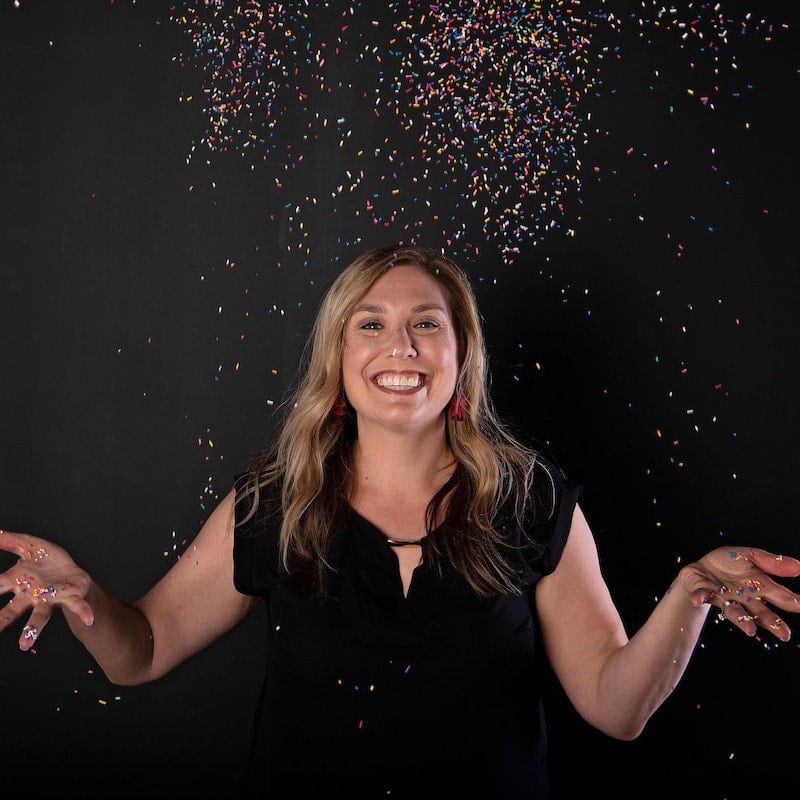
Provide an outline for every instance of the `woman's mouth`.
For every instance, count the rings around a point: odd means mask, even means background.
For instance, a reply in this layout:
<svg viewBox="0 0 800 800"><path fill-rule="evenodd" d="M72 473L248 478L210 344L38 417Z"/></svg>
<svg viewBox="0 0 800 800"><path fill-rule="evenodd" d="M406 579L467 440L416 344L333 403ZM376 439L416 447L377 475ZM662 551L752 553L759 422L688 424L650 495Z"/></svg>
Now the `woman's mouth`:
<svg viewBox="0 0 800 800"><path fill-rule="evenodd" d="M381 373L374 378L378 386L387 389L410 389L417 388L423 384L423 376L418 373Z"/></svg>

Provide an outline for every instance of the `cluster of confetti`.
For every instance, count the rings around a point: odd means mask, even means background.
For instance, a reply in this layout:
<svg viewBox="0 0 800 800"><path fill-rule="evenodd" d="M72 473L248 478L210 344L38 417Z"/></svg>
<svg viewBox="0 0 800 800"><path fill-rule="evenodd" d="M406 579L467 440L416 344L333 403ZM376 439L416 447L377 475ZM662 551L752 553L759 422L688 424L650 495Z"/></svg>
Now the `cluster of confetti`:
<svg viewBox="0 0 800 800"><path fill-rule="evenodd" d="M254 162L269 160L289 169L297 167L307 153L306 143L319 141L321 132L331 126L339 137L349 137L345 117L321 115L315 107L325 95L354 87L353 81L342 82L335 77L346 59L362 60L362 36L349 30L364 4L358 3L337 12L330 2L294 4L248 2L232 5L220 0L201 3L189 3L173 9L172 19L190 37L193 50L175 57L183 66L197 66L204 75L204 95L200 101L209 126L202 144L209 152L237 151ZM326 17L332 14L340 17L339 34L334 42L317 41L314 30L327 28ZM289 109L303 116L304 137L300 142L295 140L282 122ZM194 102L194 95L185 95L181 101Z"/></svg>
<svg viewBox="0 0 800 800"><path fill-rule="evenodd" d="M578 145L583 137L578 109L587 84L586 68L589 37L563 11L564 4L554 4L552 13L545 13L540 2L450 2L430 5L428 11L403 21L400 26L408 35L392 87L396 96L391 100L405 129L419 131L418 140L422 147L418 156L440 175L458 185L463 198L480 211L481 232L486 240L495 239L502 255L516 254L524 243L540 240L562 215L564 193L580 189Z"/></svg>
<svg viewBox="0 0 800 800"><path fill-rule="evenodd" d="M586 99L613 95L615 88L606 86L608 65L625 59L623 40L632 33L654 54L653 68L641 70L644 83L684 84L669 104L698 103L710 109L753 88L739 74L737 44L749 38L767 46L785 25L757 19L739 3L643 3L625 16L604 2L465 2L435 3L391 2L379 10L365 3L306 2L298 4L210 1L173 6L171 17L191 41L191 50L175 57L183 66L199 68L203 77L202 111L208 126L200 147L207 157L237 151L253 168L266 166L277 190L284 189L285 174L319 158L318 150L342 149L340 174L319 193L335 201L361 188L356 216L382 227L399 226L411 241L440 235L454 254L478 255L483 241L509 262L554 233L573 237L578 220L571 211L586 179L581 156L592 136L605 134L614 125L608 120L594 121ZM353 133L352 109L368 103L373 107L377 128L367 137ZM657 54L661 48L686 54L686 70L679 75L663 70ZM438 198L456 195L455 208L438 206ZM652 153L631 146L626 153L652 160ZM590 176L608 172L608 165L593 165ZM663 170L669 164L669 156L655 158ZM322 41L320 31L328 31L332 39ZM189 93L181 100L197 102Z"/></svg>
<svg viewBox="0 0 800 800"><path fill-rule="evenodd" d="M788 28L788 24L763 19L743 8L741 2L686 2L667 5L651 0L642 3L638 11L630 15L627 24L635 27L648 45L655 45L662 36L672 51L679 50L686 55L685 66L694 77L683 89L688 97L713 110L716 96L724 99L736 97L753 88L746 77L738 77L739 57L736 47L737 41L754 38L768 46L779 32ZM671 80L671 76L662 74L662 70L654 69L652 77L661 80Z"/></svg>
<svg viewBox="0 0 800 800"><path fill-rule="evenodd" d="M337 11L329 1L296 5L246 3L234 7L215 2L175 9L173 19L190 36L193 50L176 58L182 65L199 65L204 77L203 111L208 128L201 145L206 154L237 151L253 165L268 164L276 171L275 186L283 189L281 173L298 168L324 142L349 151L340 176L327 190L333 198L352 193L365 181L369 188L357 213L377 225L402 224L412 241L424 227L443 223L442 234L470 254L478 253L480 239L493 240L504 257L517 253L524 242L538 242L563 214L563 193L580 187L577 147L580 137L579 100L585 89L588 38L556 4L552 13L543 12L539 3L455 3L440 5L390 3L375 20L374 9L355 3ZM348 108L370 102L387 136L366 149L353 140ZM459 196L460 215L430 207L444 187ZM332 42L316 41L314 30L325 30L323 14L338 14L338 34ZM414 197L403 196L396 170L415 185ZM291 139L285 119L304 132L301 142ZM474 232L462 218L469 208L476 223ZM335 102L337 114L325 115L318 110ZM193 94L181 99L193 103Z"/></svg>

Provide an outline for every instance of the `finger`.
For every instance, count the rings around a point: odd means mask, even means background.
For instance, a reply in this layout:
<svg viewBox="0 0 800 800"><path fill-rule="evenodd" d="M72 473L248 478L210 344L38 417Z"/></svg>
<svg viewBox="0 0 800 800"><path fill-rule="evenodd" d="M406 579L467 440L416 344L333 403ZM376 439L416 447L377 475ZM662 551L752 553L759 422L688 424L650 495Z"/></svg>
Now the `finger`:
<svg viewBox="0 0 800 800"><path fill-rule="evenodd" d="M698 571L692 570L684 579L684 589L687 593L693 606L697 607L711 602L719 585L718 582L712 581L710 577Z"/></svg>
<svg viewBox="0 0 800 800"><path fill-rule="evenodd" d="M717 619L722 622L730 622L748 636L752 637L756 635L758 628L757 619L757 615L744 607L741 603L729 598L725 599L720 591L717 602L719 611L718 609Z"/></svg>
<svg viewBox="0 0 800 800"><path fill-rule="evenodd" d="M27 597L31 598L36 607L49 604L59 606L69 611L87 625L93 624L94 618L92 608L84 598L83 594L75 584L65 583L58 586L44 585L32 586L27 589Z"/></svg>
<svg viewBox="0 0 800 800"><path fill-rule="evenodd" d="M748 635L752 636L756 634L759 627L771 633L781 641L786 642L791 638L791 630L784 620L767 606L763 606L757 613L753 613L755 609L739 606L733 603L724 613L724 617L730 621Z"/></svg>
<svg viewBox="0 0 800 800"><path fill-rule="evenodd" d="M75 585L68 583L57 586L43 584L35 584L29 581L21 582L17 581L15 589L17 594L0 611L0 633L21 617L24 612L31 606L37 607L41 605L58 605L68 610L89 627L94 621L93 610L80 591Z"/></svg>
<svg viewBox="0 0 800 800"><path fill-rule="evenodd" d="M21 558L29 560L39 560L46 556L46 552L39 545L31 536L0 529L0 549L17 555Z"/></svg>
<svg viewBox="0 0 800 800"><path fill-rule="evenodd" d="M702 605L710 603L715 593L712 587L701 586L703 587L698 587L692 590L690 594L690 600L693 606L698 607Z"/></svg>
<svg viewBox="0 0 800 800"><path fill-rule="evenodd" d="M91 626L94 621L93 609L85 599L78 594L74 594L60 601L60 605L67 609L86 625Z"/></svg>
<svg viewBox="0 0 800 800"><path fill-rule="evenodd" d="M787 612L794 613L800 613L800 595L792 591L787 587L777 582L765 575L762 581L753 580L747 581L743 591Z"/></svg>
<svg viewBox="0 0 800 800"><path fill-rule="evenodd" d="M750 609L754 616L766 617L770 625L777 617L768 604L773 605L784 611L795 613L800 612L800 596L782 584L777 582L762 570L756 570L747 578L739 578L736 583L732 585L719 587L718 594L726 603L737 602L746 610Z"/></svg>
<svg viewBox="0 0 800 800"><path fill-rule="evenodd" d="M791 630L782 618L766 604L764 597L761 593L749 594L753 587L732 592L723 587L724 592L719 592L719 598L721 602L718 618L722 621L728 621L732 623L747 635L753 637L758 631L759 627L771 633L780 640L786 642L791 638ZM747 581L751 584L760 582L754 581Z"/></svg>
<svg viewBox="0 0 800 800"><path fill-rule="evenodd" d="M786 612L795 613L800 613L800 596L783 587L778 587L778 591L769 593L769 602Z"/></svg>
<svg viewBox="0 0 800 800"><path fill-rule="evenodd" d="M800 576L800 560L792 557L781 555L758 549L753 549L748 552L747 556L750 561L766 573L782 577L795 577Z"/></svg>
<svg viewBox="0 0 800 800"><path fill-rule="evenodd" d="M684 590L689 594L691 604L696 607L712 603L720 588L720 582L697 570L690 570L684 579Z"/></svg>
<svg viewBox="0 0 800 800"><path fill-rule="evenodd" d="M39 636L51 618L51 608L36 607L31 614L28 620L20 635L19 642L19 646L22 651L28 651L34 646Z"/></svg>
<svg viewBox="0 0 800 800"><path fill-rule="evenodd" d="M782 642L788 642L791 638L791 629L779 615L772 612L766 617L759 617L757 621L760 626L766 630L770 631L774 635Z"/></svg>
<svg viewBox="0 0 800 800"><path fill-rule="evenodd" d="M19 602L15 603L13 597L0 611L0 633L16 621L24 612L28 606L25 606Z"/></svg>

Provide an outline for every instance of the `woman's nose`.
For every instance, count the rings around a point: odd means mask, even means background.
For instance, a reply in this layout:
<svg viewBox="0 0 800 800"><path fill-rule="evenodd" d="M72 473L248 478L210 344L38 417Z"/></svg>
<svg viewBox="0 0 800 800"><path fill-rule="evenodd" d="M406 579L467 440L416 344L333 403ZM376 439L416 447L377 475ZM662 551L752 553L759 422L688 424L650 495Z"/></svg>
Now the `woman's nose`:
<svg viewBox="0 0 800 800"><path fill-rule="evenodd" d="M409 358L417 355L417 351L406 327L398 327L394 332L389 344L390 352L390 356L394 358Z"/></svg>

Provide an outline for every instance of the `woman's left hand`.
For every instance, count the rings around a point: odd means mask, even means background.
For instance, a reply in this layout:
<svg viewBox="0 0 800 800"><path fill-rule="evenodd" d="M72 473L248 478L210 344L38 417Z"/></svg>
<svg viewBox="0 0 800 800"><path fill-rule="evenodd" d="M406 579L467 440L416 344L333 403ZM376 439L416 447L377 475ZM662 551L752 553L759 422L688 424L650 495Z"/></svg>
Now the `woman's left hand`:
<svg viewBox="0 0 800 800"><path fill-rule="evenodd" d="M800 560L754 548L719 547L713 550L696 562L685 567L681 576L682 585L696 607L706 602L717 607L720 619L728 620L749 636L755 636L759 627L769 631L781 641L789 641L791 634L790 628L771 606L792 613L800 613L800 595L774 580L771 575L787 578L800 576Z"/></svg>

